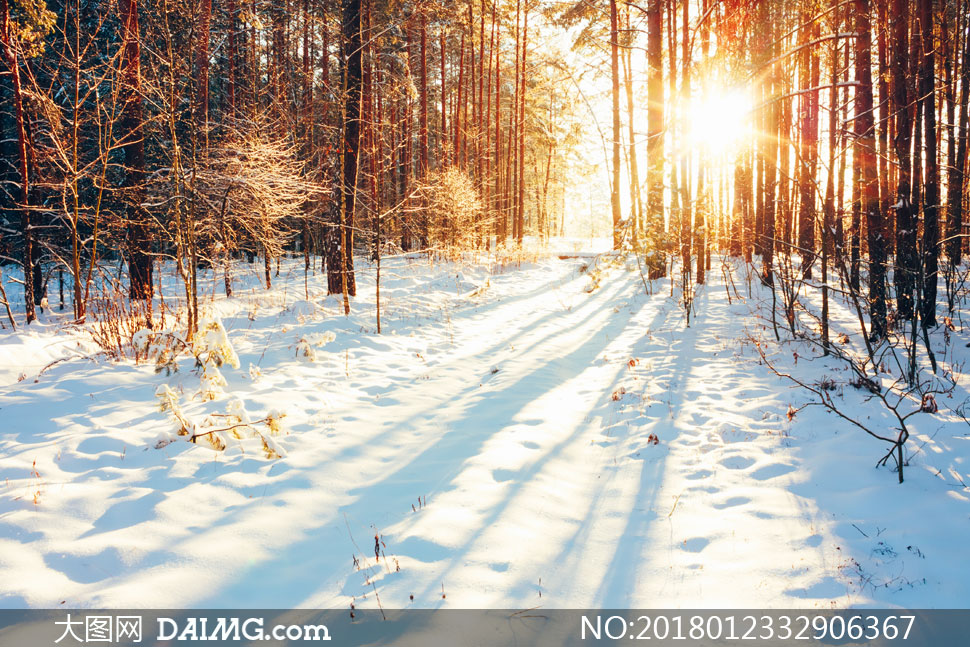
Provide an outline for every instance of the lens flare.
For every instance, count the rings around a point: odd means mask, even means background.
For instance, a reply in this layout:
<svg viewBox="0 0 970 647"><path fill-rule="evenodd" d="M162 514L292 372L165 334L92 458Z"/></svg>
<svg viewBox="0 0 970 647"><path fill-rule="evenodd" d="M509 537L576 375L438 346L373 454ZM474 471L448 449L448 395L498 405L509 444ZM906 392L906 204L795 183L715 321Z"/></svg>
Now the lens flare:
<svg viewBox="0 0 970 647"><path fill-rule="evenodd" d="M688 110L690 143L716 155L729 152L742 140L749 127L751 104L748 97L742 92L734 90L720 91L714 90L692 101Z"/></svg>

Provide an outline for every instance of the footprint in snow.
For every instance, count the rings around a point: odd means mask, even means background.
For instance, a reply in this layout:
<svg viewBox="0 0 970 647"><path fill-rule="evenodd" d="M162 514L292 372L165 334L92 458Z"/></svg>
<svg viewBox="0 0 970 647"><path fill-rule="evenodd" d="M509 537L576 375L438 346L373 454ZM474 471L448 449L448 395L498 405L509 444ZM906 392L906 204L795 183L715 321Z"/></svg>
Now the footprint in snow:
<svg viewBox="0 0 970 647"><path fill-rule="evenodd" d="M516 478L518 474L511 470L501 469L497 469L492 472L493 479L497 482L505 482L510 481Z"/></svg>
<svg viewBox="0 0 970 647"><path fill-rule="evenodd" d="M715 509L725 509L742 505L751 502L750 498L742 496L735 496L737 497L732 497L722 502L712 504Z"/></svg>
<svg viewBox="0 0 970 647"><path fill-rule="evenodd" d="M696 537L682 541L682 548L686 551L696 553L701 552L711 541L705 537Z"/></svg>
<svg viewBox="0 0 970 647"><path fill-rule="evenodd" d="M713 475L713 471L702 469L687 475L686 478L692 480L698 480L707 478Z"/></svg>
<svg viewBox="0 0 970 647"><path fill-rule="evenodd" d="M719 461L719 464L729 469L738 470L745 469L753 465L756 461L749 457L735 455L729 456Z"/></svg>
<svg viewBox="0 0 970 647"><path fill-rule="evenodd" d="M766 481L792 472L796 469L794 466L787 464L771 464L758 469L749 475L757 480Z"/></svg>

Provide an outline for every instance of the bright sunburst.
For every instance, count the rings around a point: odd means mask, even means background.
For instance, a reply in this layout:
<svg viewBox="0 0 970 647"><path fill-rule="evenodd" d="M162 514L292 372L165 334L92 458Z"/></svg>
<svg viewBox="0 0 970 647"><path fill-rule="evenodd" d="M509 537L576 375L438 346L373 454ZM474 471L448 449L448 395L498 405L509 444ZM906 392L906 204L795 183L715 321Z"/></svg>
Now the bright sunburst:
<svg viewBox="0 0 970 647"><path fill-rule="evenodd" d="M715 155L728 152L742 139L749 127L749 118L752 104L746 94L737 90L712 90L692 101L688 111L689 140L693 146L698 146Z"/></svg>

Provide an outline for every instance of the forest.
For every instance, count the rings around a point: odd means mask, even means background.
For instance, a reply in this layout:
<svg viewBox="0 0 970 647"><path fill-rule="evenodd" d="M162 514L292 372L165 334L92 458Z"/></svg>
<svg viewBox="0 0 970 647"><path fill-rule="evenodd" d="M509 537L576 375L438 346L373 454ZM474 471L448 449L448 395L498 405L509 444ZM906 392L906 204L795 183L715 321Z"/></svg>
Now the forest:
<svg viewBox="0 0 970 647"><path fill-rule="evenodd" d="M970 597L960 544L970 518L970 403L967 249L970 5L953 0L0 0L0 478L0 607L222 607L226 606L587 608L678 607L967 607Z"/></svg>

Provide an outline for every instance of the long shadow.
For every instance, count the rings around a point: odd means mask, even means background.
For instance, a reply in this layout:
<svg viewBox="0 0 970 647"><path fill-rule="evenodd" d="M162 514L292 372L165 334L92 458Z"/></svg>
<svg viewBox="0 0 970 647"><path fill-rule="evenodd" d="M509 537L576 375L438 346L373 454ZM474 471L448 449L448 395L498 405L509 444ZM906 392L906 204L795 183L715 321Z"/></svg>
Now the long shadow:
<svg viewBox="0 0 970 647"><path fill-rule="evenodd" d="M568 437L560 441L540 458L534 461L527 471L519 471L519 477L511 485L501 500L491 507L490 514L479 522L480 527L485 528L496 522L534 477L541 473L547 464L561 454L564 449L589 432L589 427L579 424ZM477 535L471 535L462 545L449 551L452 555L449 564L443 568L444 573L464 562L466 554L473 546L477 539ZM596 511L596 503L608 488L609 481L600 481L588 507L587 522ZM627 372L626 364L619 366L603 392L604 396L619 386ZM612 404L608 398L595 400L597 404L587 412L587 418L597 412L609 412ZM645 329L649 329L668 316L663 307L663 299L659 298L661 306L651 323ZM630 314L629 319L634 320L640 311L659 300L655 297L643 301L638 308ZM614 341L615 337L611 336L591 357L595 358ZM588 524L581 524L574 539L579 537L588 528ZM433 586L429 585L420 595L425 596L432 592ZM623 331L629 323L624 321L619 328Z"/></svg>
<svg viewBox="0 0 970 647"><path fill-rule="evenodd" d="M477 454L492 435L505 427L532 399L525 387L543 382L538 379L544 372L566 370L578 359L586 359L588 365L615 336L603 334L617 327L622 331L623 325L617 325L616 317L610 316L570 353L556 361L537 368L510 384L494 383L502 388L484 394L476 382L457 395L442 395L449 398L471 403L464 415L452 424L457 428L448 432L429 448L367 488L350 492L358 497L359 504L344 507L380 510L393 509L390 504L399 501L403 510L413 494L403 492L390 500L386 496L387 484L401 481L412 474L418 476L414 480L428 483L426 467L431 466L439 476L438 483L456 471L471 457ZM512 343L516 343L539 330L549 322L564 316L559 310L534 316L512 336L506 337L473 355L488 358ZM39 387L16 406L31 406L50 395L50 388L73 394L90 390L91 378L97 378L99 366L85 373L58 383L57 387ZM596 299L590 299L568 315L573 327L580 328L595 316L601 314L600 309L629 287L621 284L614 289L600 293ZM280 577L280 569L291 571L294 581L304 581L309 571L299 560L287 555L268 564L254 564L255 568L269 567L268 579L286 581ZM131 505L127 499L109 508L89 534L125 527L124 513ZM111 392L134 397L152 386L142 374L135 382L99 391L99 396ZM390 440L394 433L434 414L436 407L432 405L408 419L394 423L394 428L377 440ZM305 540L280 548L288 553L294 550L310 555L320 548L319 541L310 530ZM467 420L499 420L483 430L476 438L470 440L468 430L461 427ZM37 434L35 425L28 429L21 429L15 438L16 442L37 444L38 436L51 438L51 432ZM216 599L225 604L227 594L244 601L253 593L248 582L235 594L232 589L216 592ZM207 529L190 530L161 553L177 552L179 545L204 535ZM238 511L220 518L215 526L232 526L237 522L232 518L252 513L249 507L240 507ZM543 337L529 340L528 349L539 349L562 333L555 329ZM193 479L179 478L179 486L210 481L217 475L198 475ZM543 464L568 444L568 439L529 472L536 474ZM122 581L130 572L121 573L106 580L105 584ZM171 471L174 461L165 466L147 465L153 473L160 469ZM317 468L325 471L327 462L338 462L346 456L338 455L323 463ZM503 393L523 394L500 398L504 405L497 408L495 398ZM70 411L70 417L82 419L93 410L90 406L84 414ZM131 470L145 469L144 461L129 463ZM136 488L140 482L158 481L158 476L147 477L141 481L127 484ZM144 415L127 421L113 422L113 426L121 424L133 424ZM282 482L272 483L273 487L288 487L289 478ZM502 298L494 307L503 307L510 301ZM514 296L512 300L529 299L528 294ZM71 401L82 398L78 395L62 403L66 408ZM533 291L533 295L548 290L546 285ZM132 371L141 370L123 365L116 368ZM149 393L138 400L152 399ZM145 559L151 561L150 555L159 551L151 551ZM104 410L104 404L92 405Z"/></svg>
<svg viewBox="0 0 970 647"><path fill-rule="evenodd" d="M395 418L387 423L390 428L359 443L345 447L333 458L334 463L356 454L363 445L381 445L390 440L403 429L411 426L418 421L423 421L441 411L441 402L435 402L428 407L401 418ZM522 338L532 334L546 323L562 316L562 312L553 312L532 319L528 325L512 336L504 337L493 345L476 353L470 357L480 357L484 359L493 359L498 352L506 349L509 344L515 345ZM472 375L471 384L458 394L453 391L442 394L442 400L463 401L489 397L495 391L485 390L478 382L478 376ZM601 313L594 305L588 302L574 312L589 311L572 327L579 328L590 319ZM530 350L538 348L561 333L553 329L549 334L530 343ZM401 401L407 401L407 394L413 388L420 392L425 388L406 387L397 390L395 397ZM389 407L382 412L382 418L389 419L393 414L393 407ZM615 295L624 290L625 286L619 286L610 294ZM438 371L445 371L448 365L440 364L435 367ZM469 363L469 357L463 357L455 362ZM589 339L597 337L600 331L590 334ZM503 386L503 390L507 390L516 385ZM501 384L500 379L491 384ZM518 385L525 380L519 380ZM594 354L591 359L596 359Z"/></svg>
<svg viewBox="0 0 970 647"><path fill-rule="evenodd" d="M627 605L629 598L617 597L617 593L631 595L635 589L639 570L636 565L643 565L644 543L650 523L659 516L656 510L657 500L666 467L666 461L644 461L641 469L638 500L651 505L652 514L630 514L626 526L618 539L613 557L605 571L594 599L587 603L594 605ZM694 358L698 328L704 323L696 321L690 329L686 329L673 345L662 350L670 360L666 371L669 376L669 386L671 393L684 393L679 387L684 377L688 375ZM664 432L664 442L669 444L677 437ZM676 430L678 425L674 422L667 431ZM694 337L694 344L689 342L688 337ZM656 423L662 423L659 418Z"/></svg>
<svg viewBox="0 0 970 647"><path fill-rule="evenodd" d="M541 394L534 391L534 384L543 382L541 376L560 367L587 366L615 340L615 335L602 334L608 330L622 330L649 301L644 301L632 314L608 317L601 327L591 331L575 349L551 362L539 365L513 382L502 385L501 391L483 395L477 385L451 397L467 405L461 408L461 417L450 421L452 429L446 432L432 445L378 480L350 492L356 498L339 509L359 519L370 513L377 521L391 510L408 510L415 494L395 485L409 482L440 483L454 476L468 460L479 454L486 442L513 422L516 415ZM303 539L280 548L282 555L260 563L258 567L261 573L254 582L253 571L217 592L212 600L224 603L228 600L243 599L254 590L271 590L283 571L295 576L286 585L286 598L297 602L316 592L318 583L311 577L333 567L332 557L327 553L337 546L324 547L322 543L327 537L346 546L349 538L339 542L339 520L333 512L319 511L328 519L306 533ZM482 523L489 524L499 517L509 502L517 496L525 483L586 430L580 427L537 461L510 486ZM460 556L473 539L453 551ZM489 421L487 426L480 425L483 420ZM548 380L555 385L560 380ZM318 512L307 510L307 515ZM396 425L398 434L402 426Z"/></svg>

